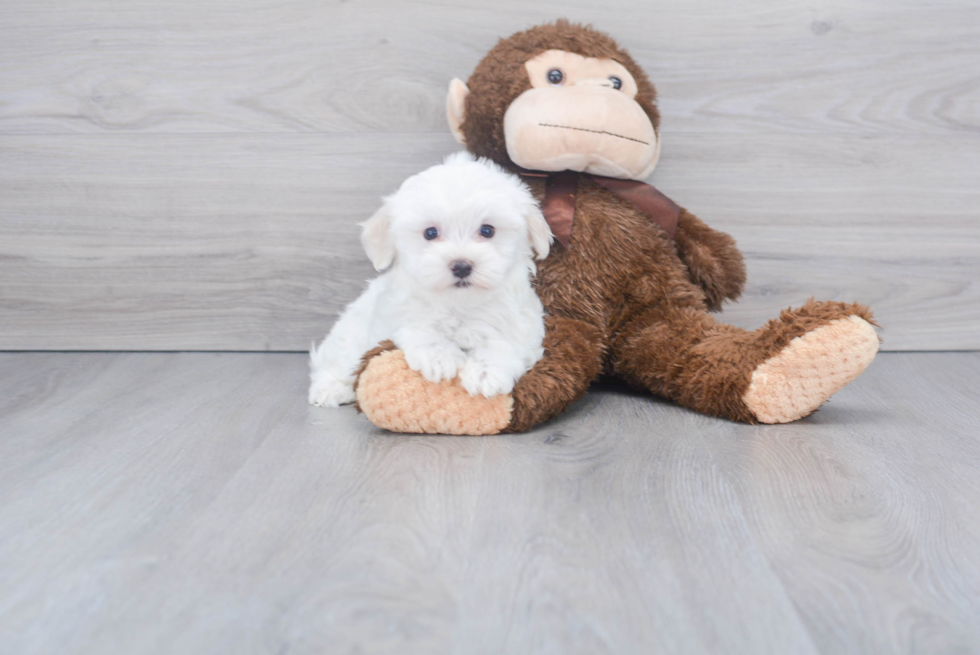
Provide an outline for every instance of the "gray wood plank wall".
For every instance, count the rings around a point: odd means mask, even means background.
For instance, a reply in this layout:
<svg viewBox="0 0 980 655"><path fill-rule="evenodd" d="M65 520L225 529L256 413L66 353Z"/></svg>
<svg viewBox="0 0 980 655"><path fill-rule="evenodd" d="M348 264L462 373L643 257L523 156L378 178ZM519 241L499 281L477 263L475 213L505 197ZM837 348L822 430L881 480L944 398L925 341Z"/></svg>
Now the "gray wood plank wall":
<svg viewBox="0 0 980 655"><path fill-rule="evenodd" d="M885 350L980 349L980 6L969 2L866 1L649 3L638 0L599 4L582 0L429 3L377 1L95 2L35 0L0 4L0 349L177 349L298 350L319 338L372 272L357 243L357 222L403 179L456 149L443 122L443 92L452 76L466 77L497 37L560 16L593 24L620 39L660 88L665 153L651 182L713 225L734 235L747 256L750 280L744 299L726 310L723 319L750 328L811 296L868 302L882 322Z"/></svg>

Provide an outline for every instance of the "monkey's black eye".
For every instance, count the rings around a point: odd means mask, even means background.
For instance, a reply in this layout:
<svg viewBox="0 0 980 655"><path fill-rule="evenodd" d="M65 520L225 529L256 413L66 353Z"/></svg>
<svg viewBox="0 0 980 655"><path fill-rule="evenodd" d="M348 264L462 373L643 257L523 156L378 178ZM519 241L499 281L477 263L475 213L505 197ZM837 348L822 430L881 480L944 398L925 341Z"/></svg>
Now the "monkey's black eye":
<svg viewBox="0 0 980 655"><path fill-rule="evenodd" d="M556 85L561 84L564 78L564 75L561 70L557 69L551 69L547 75L548 80L551 84Z"/></svg>
<svg viewBox="0 0 980 655"><path fill-rule="evenodd" d="M609 79L614 89L618 90L622 88L622 80L615 76L610 76Z"/></svg>
<svg viewBox="0 0 980 655"><path fill-rule="evenodd" d="M434 227L430 227L425 229L423 235L426 240L432 240L438 237L439 233L438 229Z"/></svg>
<svg viewBox="0 0 980 655"><path fill-rule="evenodd" d="M493 237L495 233L495 230L493 226L487 224L483 224L480 229L479 232L481 236L488 239Z"/></svg>

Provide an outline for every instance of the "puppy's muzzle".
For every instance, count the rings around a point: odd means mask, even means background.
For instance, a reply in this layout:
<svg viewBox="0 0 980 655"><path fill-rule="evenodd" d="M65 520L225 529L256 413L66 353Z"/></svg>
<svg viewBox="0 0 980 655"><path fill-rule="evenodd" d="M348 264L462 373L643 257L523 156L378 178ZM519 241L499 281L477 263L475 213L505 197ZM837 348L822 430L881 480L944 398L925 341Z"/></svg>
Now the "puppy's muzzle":
<svg viewBox="0 0 980 655"><path fill-rule="evenodd" d="M450 268L455 277L463 280L472 274L472 265L470 262L463 260L457 260L452 263Z"/></svg>

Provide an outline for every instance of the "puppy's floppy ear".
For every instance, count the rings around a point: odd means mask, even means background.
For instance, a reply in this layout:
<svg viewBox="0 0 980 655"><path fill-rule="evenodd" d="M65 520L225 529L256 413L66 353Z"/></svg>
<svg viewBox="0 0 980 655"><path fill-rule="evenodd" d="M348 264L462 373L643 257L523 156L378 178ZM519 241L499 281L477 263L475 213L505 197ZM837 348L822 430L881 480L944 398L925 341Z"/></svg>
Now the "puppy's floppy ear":
<svg viewBox="0 0 980 655"><path fill-rule="evenodd" d="M394 240L390 232L391 222L390 213L386 203L372 216L361 224L362 229L361 238L362 244L369 258L376 270L381 271L391 266L395 256L395 249Z"/></svg>
<svg viewBox="0 0 980 655"><path fill-rule="evenodd" d="M526 218L528 226L529 239L538 260L544 260L548 256L551 244L554 238L550 227L537 204L535 202L529 209L526 214Z"/></svg>
<svg viewBox="0 0 980 655"><path fill-rule="evenodd" d="M465 102L469 92L467 85L461 79L455 78L450 83L447 96L446 107L447 117L450 129L457 142L465 145L465 138L461 129L461 125L465 119Z"/></svg>

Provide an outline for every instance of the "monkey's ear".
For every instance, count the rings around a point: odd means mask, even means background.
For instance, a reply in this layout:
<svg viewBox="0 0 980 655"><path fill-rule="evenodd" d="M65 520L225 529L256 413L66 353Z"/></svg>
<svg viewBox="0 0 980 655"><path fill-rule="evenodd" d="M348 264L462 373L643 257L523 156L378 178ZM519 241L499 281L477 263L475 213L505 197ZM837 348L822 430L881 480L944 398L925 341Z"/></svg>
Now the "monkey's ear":
<svg viewBox="0 0 980 655"><path fill-rule="evenodd" d="M390 232L391 218L387 205L383 205L377 212L364 222L360 224L362 228L361 239L362 244L369 258L376 270L381 271L391 266L395 256L395 250L394 241Z"/></svg>
<svg viewBox="0 0 980 655"><path fill-rule="evenodd" d="M461 130L461 126L465 118L465 101L469 93L467 85L461 79L455 78L450 83L447 97L446 106L447 117L450 129L458 143L465 145L465 138Z"/></svg>
<svg viewBox="0 0 980 655"><path fill-rule="evenodd" d="M528 226L529 239L537 260L542 260L546 259L549 253L554 237L550 227L536 203L528 213L526 217Z"/></svg>

